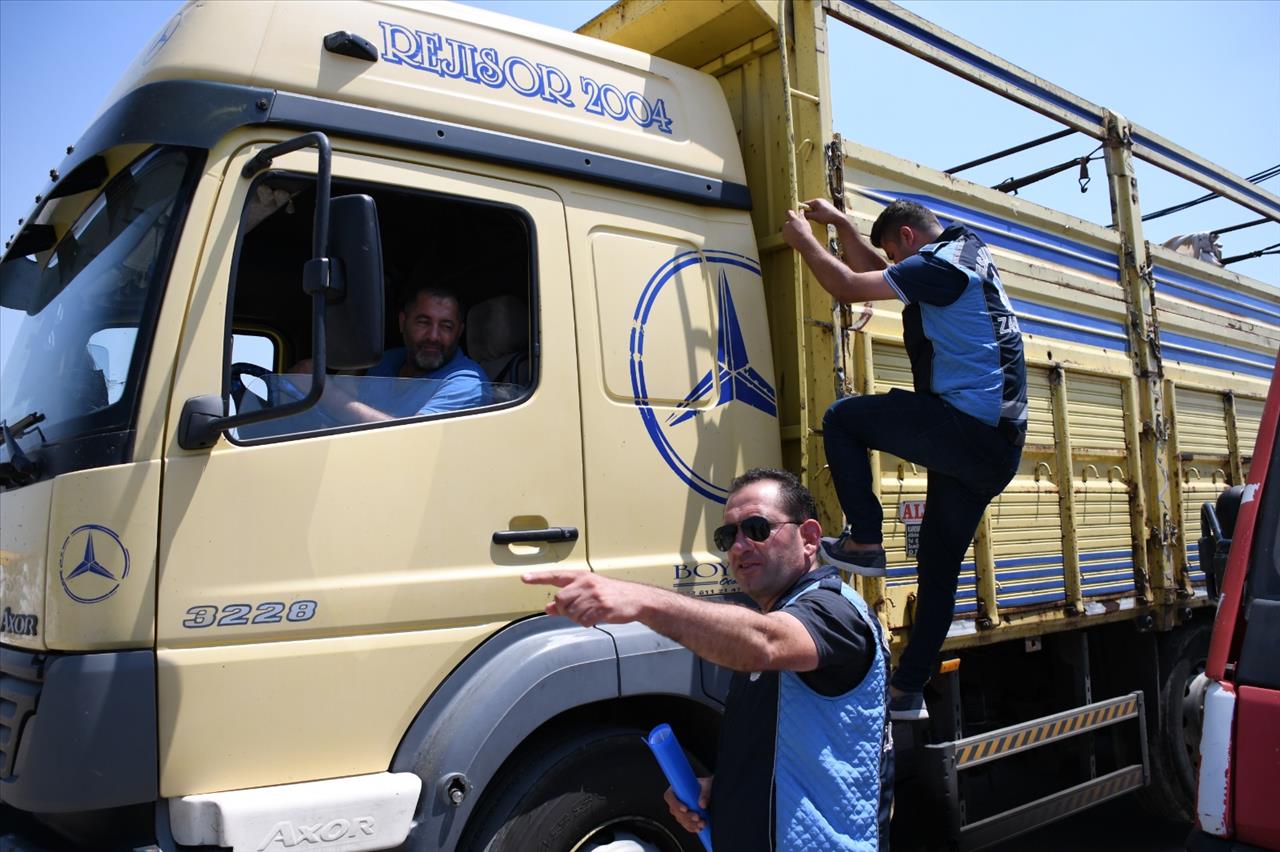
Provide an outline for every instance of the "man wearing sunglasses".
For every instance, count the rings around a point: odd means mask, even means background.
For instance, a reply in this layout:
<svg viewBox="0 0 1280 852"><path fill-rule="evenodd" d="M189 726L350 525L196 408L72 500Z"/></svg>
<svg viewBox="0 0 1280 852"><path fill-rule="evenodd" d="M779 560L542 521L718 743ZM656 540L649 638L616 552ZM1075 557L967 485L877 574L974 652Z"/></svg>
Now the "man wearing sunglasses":
<svg viewBox="0 0 1280 852"><path fill-rule="evenodd" d="M817 557L822 532L813 498L794 475L777 469L753 469L734 480L714 542L727 555L730 573L757 608L711 602L652 587L578 571L543 571L524 574L523 582L560 587L546 613L567 617L584 626L638 621L684 645L700 657L734 671L720 728L716 777L703 779L702 807L709 811L714 849L735 851L820 849L887 850L893 769L892 748L886 709L888 652L881 627L859 595L842 582L835 568L819 564ZM702 819L680 803L669 788L665 799L675 818L691 833L702 829Z"/></svg>

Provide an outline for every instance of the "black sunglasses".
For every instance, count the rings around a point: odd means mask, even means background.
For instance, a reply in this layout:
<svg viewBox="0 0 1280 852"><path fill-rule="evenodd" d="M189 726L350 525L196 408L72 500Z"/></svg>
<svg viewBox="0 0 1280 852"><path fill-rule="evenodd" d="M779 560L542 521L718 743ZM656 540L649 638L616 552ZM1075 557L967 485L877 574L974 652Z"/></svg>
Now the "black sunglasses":
<svg viewBox="0 0 1280 852"><path fill-rule="evenodd" d="M763 542L769 538L774 528L784 525L803 523L799 521L786 521L772 522L759 515L747 517L737 524L726 524L716 529L713 534L713 539L716 546L720 551L728 552L736 539L739 528L749 540L756 542Z"/></svg>

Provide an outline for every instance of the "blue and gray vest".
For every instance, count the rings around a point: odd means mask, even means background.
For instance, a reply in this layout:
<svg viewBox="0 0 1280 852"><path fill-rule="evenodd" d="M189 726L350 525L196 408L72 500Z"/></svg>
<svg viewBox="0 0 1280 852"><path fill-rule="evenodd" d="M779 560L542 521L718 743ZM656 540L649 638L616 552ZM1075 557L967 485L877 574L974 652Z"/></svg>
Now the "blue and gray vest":
<svg viewBox="0 0 1280 852"><path fill-rule="evenodd" d="M920 248L919 254L941 261L962 273L968 281L953 301L944 305L921 301L912 303L904 314L904 332L918 391L930 391L960 410L990 426L1025 427L1027 416L1026 375L1020 327L987 247L972 230L954 226L945 230L938 241ZM917 339L915 321L925 340Z"/></svg>
<svg viewBox="0 0 1280 852"><path fill-rule="evenodd" d="M774 848L780 850L848 850L875 852L888 846L881 834L881 824L886 826L893 781L891 736L886 707L888 649L883 630L859 594L843 583L839 590L876 634L875 656L865 677L856 687L840 696L826 697L814 691L794 672L780 672L774 765L775 827ZM787 603L819 588L819 580L802 587Z"/></svg>

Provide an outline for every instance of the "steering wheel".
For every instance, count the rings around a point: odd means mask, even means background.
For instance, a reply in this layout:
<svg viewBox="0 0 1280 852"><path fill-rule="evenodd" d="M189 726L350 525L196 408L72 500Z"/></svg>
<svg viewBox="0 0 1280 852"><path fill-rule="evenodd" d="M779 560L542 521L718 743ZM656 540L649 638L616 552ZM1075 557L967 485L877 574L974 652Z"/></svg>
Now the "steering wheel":
<svg viewBox="0 0 1280 852"><path fill-rule="evenodd" d="M247 389L242 378L245 374L260 379L273 373L271 369L248 362L236 362L230 365L230 395L235 407L236 411L240 411L243 398ZM268 394L265 403L268 407L275 404L271 384L263 381L267 388Z"/></svg>

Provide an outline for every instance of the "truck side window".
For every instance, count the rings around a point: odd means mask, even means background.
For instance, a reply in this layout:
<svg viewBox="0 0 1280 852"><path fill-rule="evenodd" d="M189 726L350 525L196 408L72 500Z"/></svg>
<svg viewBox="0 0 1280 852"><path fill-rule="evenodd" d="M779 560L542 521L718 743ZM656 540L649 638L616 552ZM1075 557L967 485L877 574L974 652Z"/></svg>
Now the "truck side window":
<svg viewBox="0 0 1280 852"><path fill-rule="evenodd" d="M101 373L105 382L107 405L114 404L121 398L126 381L129 364L129 358L136 342L138 330L133 326L109 327L98 330L89 337L86 347L95 369Z"/></svg>
<svg viewBox="0 0 1280 852"><path fill-rule="evenodd" d="M268 334L237 331L232 333L231 363L232 385L230 391L232 413L241 409L246 392L262 400L268 396L267 384L264 377L276 371L279 363L279 347L275 339Z"/></svg>
<svg viewBox="0 0 1280 852"><path fill-rule="evenodd" d="M533 326L532 224L521 210L484 201L334 179L332 195L368 194L378 207L387 297L382 361L367 370L341 374L330 371L320 403L300 414L235 430L232 440L250 442L373 427L384 423L445 418L477 410L518 403L529 395L536 380ZM313 180L274 171L259 178L251 189L242 219L239 250L234 273L230 328L263 328L262 335L231 334L227 391L232 409L245 411L285 404L306 395L311 379L310 306L300 287L303 265L310 255L314 197ZM264 338L272 343L270 353L262 351Z"/></svg>

